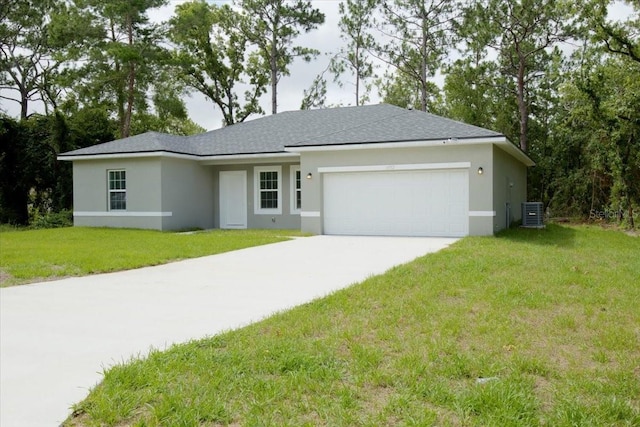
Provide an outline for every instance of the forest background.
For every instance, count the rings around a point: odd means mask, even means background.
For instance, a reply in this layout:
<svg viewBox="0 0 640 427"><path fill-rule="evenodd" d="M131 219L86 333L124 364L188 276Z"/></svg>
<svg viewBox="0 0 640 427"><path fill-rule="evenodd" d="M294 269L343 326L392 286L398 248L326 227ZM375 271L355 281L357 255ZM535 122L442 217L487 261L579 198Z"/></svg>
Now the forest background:
<svg viewBox="0 0 640 427"><path fill-rule="evenodd" d="M434 113L501 132L537 162L529 171L528 200L542 201L549 216L614 222L633 228L638 223L640 207L640 1L574 0L356 0L334 1L272 0L202 1L162 0L4 0L0 6L0 223L37 226L67 224L72 206L72 165L57 160L58 153L149 131L188 135L290 109L385 103Z"/></svg>

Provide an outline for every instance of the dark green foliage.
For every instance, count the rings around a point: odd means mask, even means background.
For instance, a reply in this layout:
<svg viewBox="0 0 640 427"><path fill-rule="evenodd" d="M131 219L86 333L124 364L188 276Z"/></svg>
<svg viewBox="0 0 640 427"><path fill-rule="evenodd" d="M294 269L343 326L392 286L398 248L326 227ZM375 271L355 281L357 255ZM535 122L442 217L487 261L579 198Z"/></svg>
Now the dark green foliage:
<svg viewBox="0 0 640 427"><path fill-rule="evenodd" d="M249 39L240 29L245 18L228 5L219 6L196 0L177 6L175 15L170 21L170 39L179 47L173 54L173 61L179 78L187 87L203 94L215 104L223 114L225 126L241 122L253 114L262 114L263 111L259 104L259 97L265 92L268 81L268 72L266 67L261 66L258 52L249 53ZM251 88L245 92L242 105L239 99L236 86L243 82L249 84Z"/></svg>
<svg viewBox="0 0 640 427"><path fill-rule="evenodd" d="M41 213L36 208L31 212L29 224L31 229L59 228L68 227L73 226L73 212L70 210L63 210L56 212Z"/></svg>
<svg viewBox="0 0 640 427"><path fill-rule="evenodd" d="M49 218L50 214L72 209L73 199L72 165L68 162L59 161L57 157L60 153L114 139L115 125L101 112L93 110L83 110L68 118L59 112L48 116L34 115L27 120L19 121L6 117L0 117L0 223L11 223L19 225L28 225L30 218L39 218L40 228L46 223L60 223L59 218Z"/></svg>
<svg viewBox="0 0 640 427"><path fill-rule="evenodd" d="M27 208L28 200L29 180L26 176L25 169L30 162L27 152L22 126L16 121L7 117L0 117L0 222L24 225L28 224L28 212Z"/></svg>

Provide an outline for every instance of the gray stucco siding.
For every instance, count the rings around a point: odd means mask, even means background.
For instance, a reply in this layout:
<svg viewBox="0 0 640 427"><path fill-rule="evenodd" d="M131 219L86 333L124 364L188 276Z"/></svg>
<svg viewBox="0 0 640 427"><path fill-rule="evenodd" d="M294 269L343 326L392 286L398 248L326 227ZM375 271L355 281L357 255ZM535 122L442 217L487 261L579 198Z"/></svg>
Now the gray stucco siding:
<svg viewBox="0 0 640 427"><path fill-rule="evenodd" d="M318 234L323 234L323 207L322 203L323 193L323 179L319 169L325 167L401 165L411 164L454 163L469 162L469 211L492 212L493 206L491 176L493 155L491 144L478 144L478 145L377 149L301 152L301 171L303 176L310 172L314 177L310 180L302 180L302 212L301 223L302 231ZM469 235L488 235L493 233L493 218L469 216ZM481 166L485 173L479 176L476 171Z"/></svg>
<svg viewBox="0 0 640 427"><path fill-rule="evenodd" d="M216 214L214 210L214 172L212 168L191 160L170 158L163 158L161 162L161 204L163 212L171 212L172 216L164 216L162 230L176 230L192 228L210 229L214 227L214 219Z"/></svg>
<svg viewBox="0 0 640 427"><path fill-rule="evenodd" d="M247 175L247 228L252 229L300 229L301 224L300 219L300 214L291 214L291 181L293 178L290 173L291 166L297 166L297 163L262 163L258 165L248 164L238 165L208 166L212 169L214 178L213 199L213 208L215 215L213 226L215 228L220 228L220 217L219 219L220 201L219 177L221 171L245 171ZM255 177L254 173L256 165L260 168L274 166L281 168L281 213L277 214L255 214ZM304 188L303 190L303 201L304 199Z"/></svg>
<svg viewBox="0 0 640 427"><path fill-rule="evenodd" d="M159 158L93 160L77 161L73 162L74 220L74 225L81 226L96 226L162 229L163 215L169 214L162 211L161 194L161 163ZM109 170L126 170L126 192L127 206L125 211L109 211L108 200L108 174Z"/></svg>
<svg viewBox="0 0 640 427"><path fill-rule="evenodd" d="M521 203L526 201L527 193L527 167L500 148L493 146L493 159L494 169L492 178L493 180L493 187L494 203L496 214L494 221L494 231L498 231L506 228L507 223L506 210L506 203L510 203L511 222L518 221L522 219L521 207Z"/></svg>

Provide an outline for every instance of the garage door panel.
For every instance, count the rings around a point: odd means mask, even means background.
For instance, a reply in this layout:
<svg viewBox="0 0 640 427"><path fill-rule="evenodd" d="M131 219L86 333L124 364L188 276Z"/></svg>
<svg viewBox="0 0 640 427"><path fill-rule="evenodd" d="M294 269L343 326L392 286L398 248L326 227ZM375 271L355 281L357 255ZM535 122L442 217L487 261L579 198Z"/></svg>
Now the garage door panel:
<svg viewBox="0 0 640 427"><path fill-rule="evenodd" d="M324 175L324 233L330 234L379 235L435 236L465 236L468 232L468 172L464 170L440 171L421 171L329 173Z"/></svg>

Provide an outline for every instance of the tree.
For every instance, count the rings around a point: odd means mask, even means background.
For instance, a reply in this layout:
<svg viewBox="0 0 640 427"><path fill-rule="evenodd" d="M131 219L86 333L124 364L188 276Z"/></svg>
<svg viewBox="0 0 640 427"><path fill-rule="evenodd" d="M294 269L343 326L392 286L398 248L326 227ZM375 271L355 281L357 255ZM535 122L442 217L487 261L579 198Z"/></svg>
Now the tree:
<svg viewBox="0 0 640 427"><path fill-rule="evenodd" d="M479 1L472 5L469 13L478 14L488 14L489 24L479 28L480 31L487 31L491 34L489 46L497 51L503 74L510 77L514 83L519 115L519 146L525 152L529 149L528 134L532 86L544 76L544 66L549 60L549 50L559 42L566 40L571 34L571 30L566 23L570 16L565 4L556 0L489 0Z"/></svg>
<svg viewBox="0 0 640 427"><path fill-rule="evenodd" d="M379 0L348 0L339 4L339 12L341 17L338 25L341 31L341 38L348 44L339 51L331 62L331 70L336 75L336 79L347 70L355 79L354 85L355 105L359 105L367 101L370 88L364 81L368 78L373 77L373 63L368 57L368 51L374 47L375 43L374 37L368 31L372 25L373 15Z"/></svg>
<svg viewBox="0 0 640 427"><path fill-rule="evenodd" d="M61 49L68 66L65 70L66 84L71 87L77 100L86 105L100 105L116 114L119 125L119 137L130 136L133 118L136 112L146 113L148 108L148 95L154 84L160 68L168 59L167 51L161 47L161 36L158 26L149 23L147 13L149 9L164 5L167 0L74 0L73 4L56 15L52 31L52 35Z"/></svg>
<svg viewBox="0 0 640 427"><path fill-rule="evenodd" d="M309 61L320 53L316 50L305 47L293 45L295 39L302 31L309 32L324 23L325 17L318 9L314 9L310 1L304 0L238 0L245 15L243 22L243 31L248 40L257 47L263 60L263 64L270 72L271 96L271 108L272 114L277 114L277 88L280 78L289 74L289 66L297 56Z"/></svg>
<svg viewBox="0 0 640 427"><path fill-rule="evenodd" d="M71 207L71 170L69 165L61 165L57 158L57 154L70 148L68 144L68 129L63 116L58 113L47 116L35 115L28 120L16 121L6 117L0 117L0 222L8 222L20 225L27 225L29 220L29 205L43 212ZM68 186L64 189L65 181Z"/></svg>
<svg viewBox="0 0 640 427"><path fill-rule="evenodd" d="M505 86L497 63L493 60L488 58L488 47L492 36L491 32L482 28L488 24L487 10L483 8L475 8L467 7L463 9L462 18L455 29L459 43L458 49L462 57L446 68L446 75L443 89L446 103L445 111L447 116L474 125L497 130L498 115L509 105L507 97L503 96L501 88Z"/></svg>
<svg viewBox="0 0 640 427"><path fill-rule="evenodd" d="M51 87L52 78L61 63L52 58L52 49L48 36L49 16L58 8L58 2L54 0L49 1L25 0L5 3L0 7L0 14L2 18L0 22L0 90L5 90L8 95L0 95L0 98L16 102L20 105L20 118L24 120L29 116L29 103L40 101L44 103L44 107L47 111L50 105L55 108L55 94Z"/></svg>
<svg viewBox="0 0 640 427"><path fill-rule="evenodd" d="M384 45L378 46L378 57L396 69L402 75L401 80L413 82L419 89L419 107L423 112L428 110L430 91L434 89L431 80L441 66L448 49L453 44L452 31L454 17L455 2L444 0L397 0L392 3L386 1L382 2L382 11L386 23L379 29L390 41Z"/></svg>
<svg viewBox="0 0 640 427"><path fill-rule="evenodd" d="M5 116L0 116L0 222L24 225L28 224L28 192L31 182L27 174L29 162L26 154L26 145L23 137L22 125L15 120Z"/></svg>
<svg viewBox="0 0 640 427"><path fill-rule="evenodd" d="M259 98L266 90L269 75L261 65L257 53L248 54L248 39L240 29L240 22L244 17L227 5L219 6L200 0L196 0L176 6L176 14L170 21L170 38L177 46L174 56L181 80L189 87L203 94L214 102L223 114L225 126L243 121L252 114L262 114L263 111L259 104ZM250 88L244 92L244 106L239 103L236 85L247 82Z"/></svg>
<svg viewBox="0 0 640 427"><path fill-rule="evenodd" d="M632 15L624 22L607 20L608 6L614 2L607 0L592 0L588 7L584 8L585 20L587 24L587 30L591 32L592 38L596 43L603 44L606 51L612 54L624 56L628 59L636 62L640 62L640 41L638 35L640 28L640 4L637 2L627 2L634 8L636 16L634 20Z"/></svg>
<svg viewBox="0 0 640 427"><path fill-rule="evenodd" d="M319 74L314 80L312 84L308 90L304 90L303 94L303 98L300 109L303 110L307 110L317 108L324 108L325 106L327 89L327 84L326 80L323 76L323 74Z"/></svg>
<svg viewBox="0 0 640 427"><path fill-rule="evenodd" d="M440 94L440 90L436 84L430 81L423 83L411 78L406 74L397 71L392 74L386 73L383 79L379 79L377 82L379 93L384 103L398 106L404 108L440 113L442 108L442 100ZM427 99L423 98L424 92L428 94Z"/></svg>
<svg viewBox="0 0 640 427"><path fill-rule="evenodd" d="M443 89L446 103L445 111L447 116L466 123L486 128L499 130L497 124L499 111L509 107L508 96L503 96L499 88L501 84L499 71L496 63L491 61L475 62L470 58L458 60L448 68Z"/></svg>

